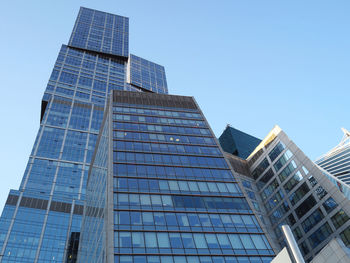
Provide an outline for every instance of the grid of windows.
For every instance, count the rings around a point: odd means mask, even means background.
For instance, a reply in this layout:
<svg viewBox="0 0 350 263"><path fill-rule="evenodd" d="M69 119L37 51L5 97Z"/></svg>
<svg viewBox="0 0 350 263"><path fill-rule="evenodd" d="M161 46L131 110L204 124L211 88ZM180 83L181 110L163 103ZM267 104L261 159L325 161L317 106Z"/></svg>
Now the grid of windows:
<svg viewBox="0 0 350 263"><path fill-rule="evenodd" d="M130 82L131 84L144 89L158 93L168 93L166 78L164 67L141 58L131 54L129 60Z"/></svg>
<svg viewBox="0 0 350 263"><path fill-rule="evenodd" d="M78 17L69 42L69 45L76 47L100 52L115 55L127 57L128 55L128 49L129 19L126 17L119 16L82 7L81 6Z"/></svg>
<svg viewBox="0 0 350 263"><path fill-rule="evenodd" d="M185 259L190 253L196 259L207 257L213 259L209 254L222 255L221 259L225 262L225 255L248 256L245 260L260 260L259 255L267 256L274 254L258 223L218 148L214 138L199 110L189 111L180 107L173 111L156 106L145 108L114 103L109 109L113 120L110 127L113 147L110 151L113 157L113 204L114 252L116 261L123 262L136 259L132 254L145 254L142 260L147 263L149 257L159 258L164 254L169 254L167 260ZM86 241L89 247L97 237L92 236ZM166 124L152 125L162 118ZM92 192L97 193L94 189L94 184L89 183ZM132 108L132 114L125 114L124 107L130 112ZM116 109L124 113L116 115ZM202 135L193 136L186 133ZM92 178L97 175L92 173ZM95 261L98 256L94 256Z"/></svg>

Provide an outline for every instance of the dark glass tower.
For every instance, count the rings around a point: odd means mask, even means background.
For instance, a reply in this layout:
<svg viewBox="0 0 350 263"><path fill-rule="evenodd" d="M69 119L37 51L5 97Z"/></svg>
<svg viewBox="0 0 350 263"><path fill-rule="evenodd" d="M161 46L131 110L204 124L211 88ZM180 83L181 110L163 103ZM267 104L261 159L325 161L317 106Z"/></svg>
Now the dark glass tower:
<svg viewBox="0 0 350 263"><path fill-rule="evenodd" d="M128 53L128 18L81 7L68 45L62 46L43 97L40 126L19 190L11 190L0 220L0 262L74 262L78 259L83 262L187 262L269 262L273 252L243 195L203 115L192 97L168 96L164 67ZM98 139L100 145L92 157ZM81 229L83 215L85 224ZM94 167L89 167L93 158Z"/></svg>
<svg viewBox="0 0 350 263"><path fill-rule="evenodd" d="M256 147L260 144L261 140L253 136L236 129L228 125L227 126L222 134L219 138L219 140L220 144L224 151L244 159L248 158L249 155L253 152Z"/></svg>
<svg viewBox="0 0 350 263"><path fill-rule="evenodd" d="M124 90L167 93L167 86L164 67L128 53L128 18L81 7L68 45L62 45L42 100L42 106L40 127L19 190L11 190L0 220L0 262L62 262L67 258L73 261L79 237L86 183L89 166L103 116L107 96L111 90Z"/></svg>

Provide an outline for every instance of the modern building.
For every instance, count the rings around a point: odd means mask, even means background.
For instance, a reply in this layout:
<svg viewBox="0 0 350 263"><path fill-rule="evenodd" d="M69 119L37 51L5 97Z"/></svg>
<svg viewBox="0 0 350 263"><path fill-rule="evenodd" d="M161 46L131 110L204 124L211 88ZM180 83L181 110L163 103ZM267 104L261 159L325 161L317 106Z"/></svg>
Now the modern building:
<svg viewBox="0 0 350 263"><path fill-rule="evenodd" d="M350 185L350 132L343 128L342 129L343 133L344 133L343 137L341 141L338 145L322 156L318 158L315 162L321 167L335 177L349 185Z"/></svg>
<svg viewBox="0 0 350 263"><path fill-rule="evenodd" d="M184 262L270 262L274 253L259 224L236 182L235 176L231 171L203 114L192 97L118 91L113 91L105 115L89 174L86 207L81 234L78 262Z"/></svg>
<svg viewBox="0 0 350 263"><path fill-rule="evenodd" d="M325 246L334 238L341 238L346 246L350 246L350 201L348 197L349 188L344 184L339 184L336 179L311 161L288 137L277 125L262 141L246 160L227 154L226 156L237 175L236 179L243 187L243 192L263 226L263 230L270 234L269 238L274 249L280 251L286 244L280 228L285 224L290 226L306 262L310 262L318 253Z"/></svg>
<svg viewBox="0 0 350 263"><path fill-rule="evenodd" d="M164 67L136 56L129 54L129 18L123 17L81 7L68 45L62 45L44 94L41 105L40 126L19 190L11 190L0 220L0 262L63 262L66 258L73 261L78 242L84 202L86 194L86 184L89 167L102 120L107 98L111 90L122 90L167 93L167 86Z"/></svg>
<svg viewBox="0 0 350 263"><path fill-rule="evenodd" d="M11 190L0 220L0 262L76 262L77 258L82 262L190 262L269 262L274 254L269 243L235 179L209 126L193 98L167 95L168 91L164 67L129 53L129 18L81 7L68 45L62 45L42 100L40 126L19 190ZM98 140L98 147L93 158L95 146ZM83 216L84 224L81 230Z"/></svg>
<svg viewBox="0 0 350 263"><path fill-rule="evenodd" d="M219 141L221 146L224 151L231 154L239 157L243 159L246 159L251 153L259 144L261 140L255 137L234 128L229 125L227 125L224 131L220 137L219 136Z"/></svg>

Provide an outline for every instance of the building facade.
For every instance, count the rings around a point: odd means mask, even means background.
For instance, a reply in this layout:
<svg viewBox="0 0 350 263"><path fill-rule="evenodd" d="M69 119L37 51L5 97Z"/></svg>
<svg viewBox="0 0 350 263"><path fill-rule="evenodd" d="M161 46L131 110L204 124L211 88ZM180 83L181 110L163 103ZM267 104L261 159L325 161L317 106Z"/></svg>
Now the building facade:
<svg viewBox="0 0 350 263"><path fill-rule="evenodd" d="M122 90L167 93L167 86L164 67L133 55L129 55L128 47L129 23L128 18L86 8L81 8L68 44L61 47L42 100L40 126L19 190L11 190L0 219L0 262L65 262L73 262L76 256L84 204L88 171L100 127L107 98L111 90Z"/></svg>
<svg viewBox="0 0 350 263"><path fill-rule="evenodd" d="M328 244L332 238L340 237L346 246L350 246L350 202L347 196L349 191L345 184L341 184L332 176L312 162L288 137L277 125L265 138L246 160L239 160L234 156L227 156L233 168L238 175L237 179L242 185L244 194L252 205L254 211L262 223L264 231L270 234L271 245L279 251L286 245L281 230L282 224L289 224L306 262L310 262L320 250Z"/></svg>
<svg viewBox="0 0 350 263"><path fill-rule="evenodd" d="M212 262L270 262L274 255L273 251L249 205L243 195L229 166L222 153L212 132L201 111L192 97L118 91L114 91L107 108L89 174L87 190L86 210L84 216L78 262L113 262L118 263L145 262L180 263L193 262L203 263Z"/></svg>
<svg viewBox="0 0 350 263"><path fill-rule="evenodd" d="M334 148L327 153L322 156L315 161L318 165L337 178L342 181L349 185L350 185L350 132L343 128L342 129L344 135L340 143Z"/></svg>

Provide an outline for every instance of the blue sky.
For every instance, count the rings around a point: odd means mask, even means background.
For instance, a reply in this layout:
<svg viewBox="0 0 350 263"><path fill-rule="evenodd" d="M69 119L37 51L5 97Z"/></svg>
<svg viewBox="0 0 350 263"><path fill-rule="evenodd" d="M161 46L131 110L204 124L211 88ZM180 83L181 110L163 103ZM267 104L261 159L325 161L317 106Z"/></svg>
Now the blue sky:
<svg viewBox="0 0 350 263"><path fill-rule="evenodd" d="M154 1L135 0L121 1L91 0L30 1L3 1L0 13L0 81L1 85L0 114L2 123L0 131L0 208L4 204L10 188L18 189L39 125L41 99L61 44L67 44L79 7L83 6L130 17L130 52L165 66L170 94L194 96L207 118L216 135L220 135L227 123L257 137L263 138L277 123L298 146L313 160L337 144L342 137L341 126L350 129L349 116L350 82L349 76L350 60L350 2L317 0L304 1L236 0L208 1L202 0Z"/></svg>

